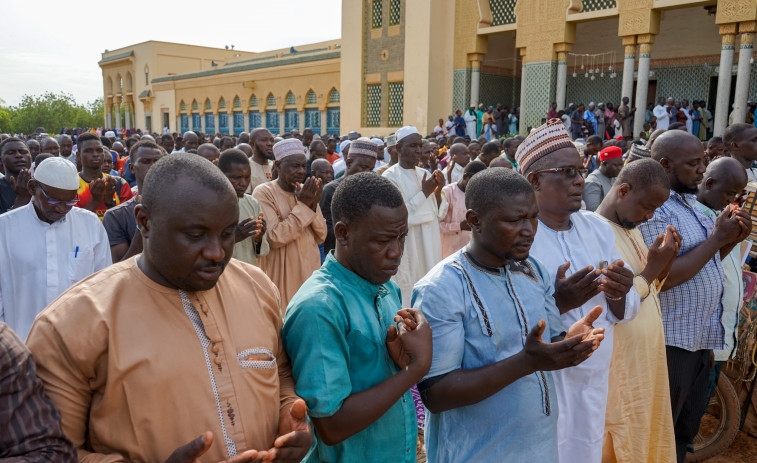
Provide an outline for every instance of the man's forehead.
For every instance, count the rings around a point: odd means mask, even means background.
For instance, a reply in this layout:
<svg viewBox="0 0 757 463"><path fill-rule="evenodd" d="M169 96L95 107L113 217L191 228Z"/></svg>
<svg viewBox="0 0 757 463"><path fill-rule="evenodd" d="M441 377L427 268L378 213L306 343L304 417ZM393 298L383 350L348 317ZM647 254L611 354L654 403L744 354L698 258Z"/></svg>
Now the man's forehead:
<svg viewBox="0 0 757 463"><path fill-rule="evenodd" d="M9 151L14 150L12 151L26 150L27 146L22 142L17 142L12 142L6 143L6 144L3 148L3 154L7 153Z"/></svg>

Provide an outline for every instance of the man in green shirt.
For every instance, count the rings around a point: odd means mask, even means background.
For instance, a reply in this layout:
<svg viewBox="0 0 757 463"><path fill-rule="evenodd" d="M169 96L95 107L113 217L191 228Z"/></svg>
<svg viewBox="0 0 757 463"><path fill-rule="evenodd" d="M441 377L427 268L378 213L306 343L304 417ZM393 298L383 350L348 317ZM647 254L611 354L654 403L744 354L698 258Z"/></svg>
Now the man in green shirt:
<svg viewBox="0 0 757 463"><path fill-rule="evenodd" d="M306 462L415 462L417 433L415 408L410 390L429 370L432 356L431 330L423 314L417 309L402 309L400 290L390 279L398 270L408 229L408 214L400 192L386 179L371 173L358 173L344 178L334 194L332 208L336 245L335 252L328 255L324 264L303 285L288 305L282 334L283 342L292 362L297 394L306 401L315 429L317 445Z"/></svg>

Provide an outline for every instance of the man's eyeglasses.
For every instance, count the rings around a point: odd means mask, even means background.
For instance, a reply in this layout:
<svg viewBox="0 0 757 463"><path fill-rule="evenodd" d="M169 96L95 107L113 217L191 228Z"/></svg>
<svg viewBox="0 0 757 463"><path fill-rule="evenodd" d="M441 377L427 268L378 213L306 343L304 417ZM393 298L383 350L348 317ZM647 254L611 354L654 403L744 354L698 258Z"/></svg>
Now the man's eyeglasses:
<svg viewBox="0 0 757 463"><path fill-rule="evenodd" d="M39 183L36 184L42 192L45 197L48 204L53 205L53 206L58 204L63 203L67 206L71 207L75 205L79 202L79 197L77 193L76 197L72 200L61 200L50 198Z"/></svg>
<svg viewBox="0 0 757 463"><path fill-rule="evenodd" d="M583 168L569 167L561 167L557 168L553 168L541 170L532 173L538 174L541 173L563 173L567 179L573 179L578 173L582 176L588 173L588 169Z"/></svg>

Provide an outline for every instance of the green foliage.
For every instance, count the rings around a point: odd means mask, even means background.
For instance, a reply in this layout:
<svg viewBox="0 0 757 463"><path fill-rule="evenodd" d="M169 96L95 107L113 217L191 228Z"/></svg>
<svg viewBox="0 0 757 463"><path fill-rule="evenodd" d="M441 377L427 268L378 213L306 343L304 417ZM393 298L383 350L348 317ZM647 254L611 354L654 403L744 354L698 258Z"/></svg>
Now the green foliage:
<svg viewBox="0 0 757 463"><path fill-rule="evenodd" d="M104 105L101 97L84 105L77 103L72 95L62 92L58 94L48 92L43 95L24 95L21 102L17 106L7 107L0 105L0 132L15 133L33 133L37 127L43 127L50 133L58 133L63 127L99 127L103 125L104 117Z"/></svg>

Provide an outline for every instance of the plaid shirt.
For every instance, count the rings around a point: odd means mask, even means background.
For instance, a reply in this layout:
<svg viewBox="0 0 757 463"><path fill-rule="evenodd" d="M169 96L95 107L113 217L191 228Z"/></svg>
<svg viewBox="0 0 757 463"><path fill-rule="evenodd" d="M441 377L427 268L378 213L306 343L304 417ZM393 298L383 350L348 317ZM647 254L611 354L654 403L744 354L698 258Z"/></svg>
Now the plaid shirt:
<svg viewBox="0 0 757 463"><path fill-rule="evenodd" d="M690 351L713 349L724 349L724 330L721 322L724 273L719 253L716 253L693 278L677 286L660 293L659 297L662 310L666 344ZM639 227L647 246L651 246L658 234L664 234L667 226L672 224L679 232L684 240L678 256L684 255L701 244L712 234L714 227L714 219L706 216L695 207L696 196L688 194L681 195L671 190L669 199L656 212L652 219Z"/></svg>
<svg viewBox="0 0 757 463"><path fill-rule="evenodd" d="M60 423L60 415L52 402L44 393L42 382L36 377L34 360L20 339L7 324L0 322L0 460L31 462L77 462L77 455L73 446L63 434Z"/></svg>

